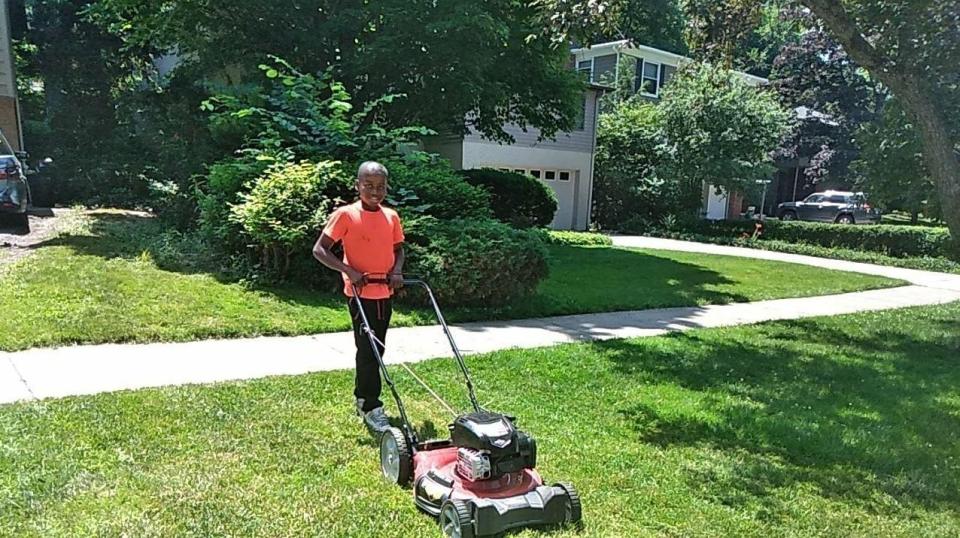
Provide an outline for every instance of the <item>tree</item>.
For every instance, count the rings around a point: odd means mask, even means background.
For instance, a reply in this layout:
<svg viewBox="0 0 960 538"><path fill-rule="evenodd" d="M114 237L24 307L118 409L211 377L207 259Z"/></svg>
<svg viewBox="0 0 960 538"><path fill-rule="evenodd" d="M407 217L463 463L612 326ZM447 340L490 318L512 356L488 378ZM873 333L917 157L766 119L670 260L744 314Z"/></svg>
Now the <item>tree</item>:
<svg viewBox="0 0 960 538"><path fill-rule="evenodd" d="M675 213L679 197L670 189L677 183L669 183L657 176L656 167L661 158L661 132L657 106L639 98L635 98L614 104L611 112L600 115L595 163L593 221L605 229L620 229L632 219L642 219L648 222L655 222L668 213Z"/></svg>
<svg viewBox="0 0 960 538"><path fill-rule="evenodd" d="M769 78L777 57L785 47L796 44L808 28L806 19L797 15L797 11L793 6L792 0L765 0L761 10L758 25L736 49L733 64L735 68L765 78Z"/></svg>
<svg viewBox="0 0 960 538"><path fill-rule="evenodd" d="M678 0L628 0L618 8L617 20L613 28L607 29L590 41L594 42L629 39L636 43L680 54L687 54L688 50L684 37L684 16Z"/></svg>
<svg viewBox="0 0 960 538"><path fill-rule="evenodd" d="M938 216L938 209L936 188L923 162L921 141L916 129L896 99L889 99L884 105L882 114L874 121L863 125L857 134L857 141L860 151L859 158L850 165L855 174L857 186L869 193L870 200L888 210L901 209L911 213L911 222L916 223L921 212L929 216Z"/></svg>
<svg viewBox="0 0 960 538"><path fill-rule="evenodd" d="M93 13L94 19L130 44L177 51L181 62L174 76L231 83L257 81L256 66L270 54L279 55L310 73L330 69L356 98L367 102L387 94L405 94L407 98L392 109L386 122L395 125L421 124L440 132L464 133L469 125L495 140L510 141L510 137L502 128L506 122L537 127L548 137L573 127L580 105L583 83L567 65L569 55L544 28L542 8L524 0L471 1L393 0L342 3L329 0L309 0L293 3L240 0L101 0Z"/></svg>
<svg viewBox="0 0 960 538"><path fill-rule="evenodd" d="M736 67L734 61L737 56L736 52L760 24L763 14L763 3L755 0L684 0L682 3L687 24L686 40L695 57L701 60L722 64L729 69Z"/></svg>
<svg viewBox="0 0 960 538"><path fill-rule="evenodd" d="M920 134L925 164L937 186L943 216L954 238L960 238L960 162L957 157L960 140L960 93L958 89L960 70L960 7L955 0L849 0L842 2L831 0L799 0L821 20L854 61L892 91L914 122Z"/></svg>
<svg viewBox="0 0 960 538"><path fill-rule="evenodd" d="M790 110L800 109L793 128L778 153L779 157L790 159L808 157L811 161L804 171L806 182L815 183L828 180L834 184L847 180L849 163L856 158L858 151L854 138L859 127L873 118L874 98L879 90L874 88L841 47L819 28L812 27L797 42L787 44L776 57L771 75L771 85L777 92L783 105Z"/></svg>
<svg viewBox="0 0 960 538"><path fill-rule="evenodd" d="M771 154L787 129L790 116L778 103L774 93L750 86L731 71L707 64L690 64L681 68L664 90L659 111L667 154L660 174L679 182L687 196L683 203L687 209L699 208L701 184L712 184L730 191L752 189L757 181L767 179L773 171Z"/></svg>
<svg viewBox="0 0 960 538"><path fill-rule="evenodd" d="M122 170L103 159L97 160L91 156L115 155L119 151L137 151L126 143L122 125L130 120L116 115L118 96L138 83L137 75L142 65L134 52L123 53L121 41L86 21L83 14L93 0L70 0L36 1L28 0L26 4L31 31L23 35L14 45L19 73L18 84L23 97L25 142L35 156L52 157L57 164L52 170L57 174L58 196L61 202L92 194L122 202L127 190L137 190L120 177Z"/></svg>

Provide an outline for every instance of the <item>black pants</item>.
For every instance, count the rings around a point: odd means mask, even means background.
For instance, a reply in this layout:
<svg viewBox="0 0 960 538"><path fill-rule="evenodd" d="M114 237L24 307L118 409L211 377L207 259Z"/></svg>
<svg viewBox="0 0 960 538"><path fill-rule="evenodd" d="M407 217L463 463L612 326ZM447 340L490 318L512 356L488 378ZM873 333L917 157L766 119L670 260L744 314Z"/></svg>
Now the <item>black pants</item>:
<svg viewBox="0 0 960 538"><path fill-rule="evenodd" d="M355 299L349 298L348 303L352 321L356 347L355 396L364 400L362 411L367 412L383 405L380 399L382 387L380 371L368 337L361 329L362 320ZM392 312L391 299L359 299L370 327L379 341L385 343L387 329L391 318ZM382 357L384 348L378 344L378 349Z"/></svg>

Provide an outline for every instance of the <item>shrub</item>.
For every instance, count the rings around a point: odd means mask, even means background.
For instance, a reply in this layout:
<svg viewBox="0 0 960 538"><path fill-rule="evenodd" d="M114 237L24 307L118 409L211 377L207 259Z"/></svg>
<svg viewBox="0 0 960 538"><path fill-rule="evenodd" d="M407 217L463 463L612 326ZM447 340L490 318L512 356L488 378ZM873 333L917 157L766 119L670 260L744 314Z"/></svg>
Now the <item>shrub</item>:
<svg viewBox="0 0 960 538"><path fill-rule="evenodd" d="M827 247L836 247L875 252L895 257L947 257L950 251L950 235L948 229L894 225L863 225L855 226L823 223L767 220L762 238ZM753 231L754 221L701 221L684 227L686 231L714 237L736 237Z"/></svg>
<svg viewBox="0 0 960 538"><path fill-rule="evenodd" d="M681 183L665 181L657 175L656 165L662 162L661 148L662 144L656 105L638 99L617 103L611 111L599 117L593 202L593 220L603 229L635 230L645 228L645 223L658 220L667 213L679 209L684 198L680 191Z"/></svg>
<svg viewBox="0 0 960 538"><path fill-rule="evenodd" d="M395 161L385 163L390 174L389 183L389 195L390 205L397 208L403 216L426 215L442 219L489 219L493 214L491 210L490 195L482 188L471 185L450 166L446 161L406 163Z"/></svg>
<svg viewBox="0 0 960 538"><path fill-rule="evenodd" d="M442 221L429 216L409 221L406 226L407 262L405 266L405 273L422 277L431 284L441 305L467 305L490 306L506 304L534 293L539 283L548 273L546 246L534 230L519 230L494 220L460 220Z"/></svg>
<svg viewBox="0 0 960 538"><path fill-rule="evenodd" d="M210 166L206 177L202 180L197 192L199 211L199 227L204 236L223 246L223 252L237 251L242 250L244 244L241 240L241 226L230 218L230 206L240 202L240 193L249 187L254 180L265 172L270 163L266 161L240 157L219 162Z"/></svg>
<svg viewBox="0 0 960 538"><path fill-rule="evenodd" d="M742 238L738 236L713 236L690 232L673 232L658 230L648 235L656 237L743 247L849 261L930 271L960 274L960 263L946 258L938 257L892 257L880 253L836 247L826 247L801 243L795 243L779 240Z"/></svg>
<svg viewBox="0 0 960 538"><path fill-rule="evenodd" d="M612 241L610 237L604 234L589 232L561 231L551 230L546 233L547 241L553 244L577 246L608 246L612 245Z"/></svg>
<svg viewBox="0 0 960 538"><path fill-rule="evenodd" d="M490 195L490 203L495 218L512 226L524 228L546 226L553 220L558 204L555 193L539 180L528 175L485 168L463 171L464 176L470 184L485 189Z"/></svg>
<svg viewBox="0 0 960 538"><path fill-rule="evenodd" d="M949 230L945 229L890 225L869 225L855 226L819 223L768 221L764 235L769 239L777 239L792 242L800 242L828 247L838 247L877 252L896 257L937 256L947 256L950 238Z"/></svg>
<svg viewBox="0 0 960 538"><path fill-rule="evenodd" d="M328 185L342 185L344 180L340 163L335 161L312 163L304 161L296 164L283 164L272 166L255 184L251 191L240 195L242 203L231 206L231 220L240 225L247 236L253 240L261 261L262 268L283 276L289 270L291 254L309 252L309 243L315 239L316 231L321 229L336 201L325 195Z"/></svg>

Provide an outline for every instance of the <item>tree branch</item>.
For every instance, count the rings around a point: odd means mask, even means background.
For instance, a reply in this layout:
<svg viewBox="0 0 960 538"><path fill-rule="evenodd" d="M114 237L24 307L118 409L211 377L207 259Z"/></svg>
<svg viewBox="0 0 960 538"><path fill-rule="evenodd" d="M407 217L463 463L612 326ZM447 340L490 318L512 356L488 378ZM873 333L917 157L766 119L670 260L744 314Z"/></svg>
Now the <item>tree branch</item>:
<svg viewBox="0 0 960 538"><path fill-rule="evenodd" d="M860 66L870 70L879 70L888 71L891 63L859 32L857 23L850 14L846 11L841 3L835 0L801 0L802 4L806 6L827 25L833 37L843 46L846 51Z"/></svg>

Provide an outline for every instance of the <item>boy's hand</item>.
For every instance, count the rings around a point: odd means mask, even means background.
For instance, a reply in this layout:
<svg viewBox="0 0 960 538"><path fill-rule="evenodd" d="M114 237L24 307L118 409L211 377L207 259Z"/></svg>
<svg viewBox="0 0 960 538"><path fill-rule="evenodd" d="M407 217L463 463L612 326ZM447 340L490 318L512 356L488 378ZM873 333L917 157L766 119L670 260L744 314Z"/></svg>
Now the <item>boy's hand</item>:
<svg viewBox="0 0 960 538"><path fill-rule="evenodd" d="M403 287L403 276L400 274L393 273L389 275L389 287L395 290Z"/></svg>
<svg viewBox="0 0 960 538"><path fill-rule="evenodd" d="M363 273L349 267L345 273L349 279L357 288L361 288L364 284L365 277Z"/></svg>

